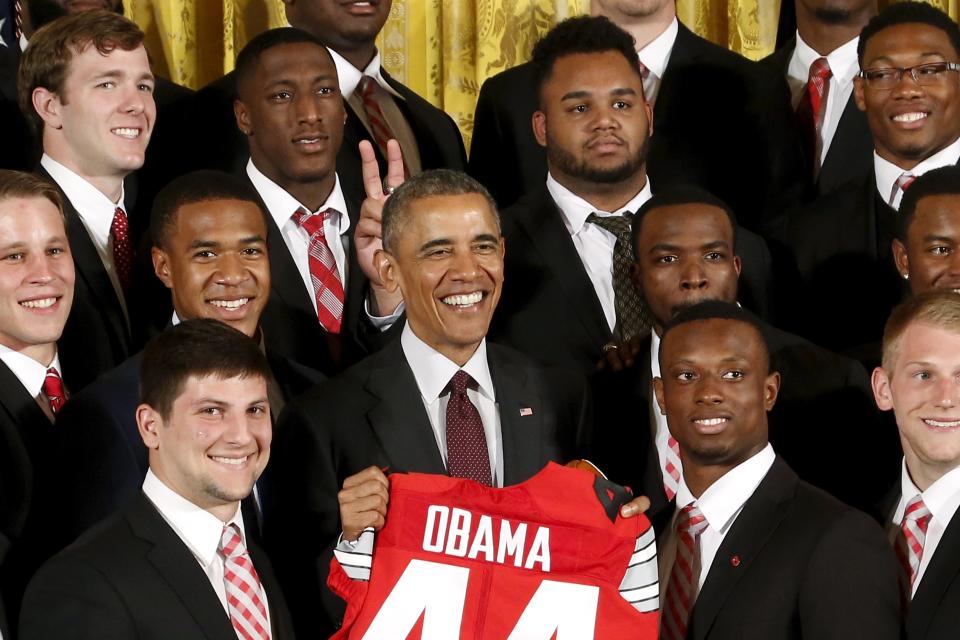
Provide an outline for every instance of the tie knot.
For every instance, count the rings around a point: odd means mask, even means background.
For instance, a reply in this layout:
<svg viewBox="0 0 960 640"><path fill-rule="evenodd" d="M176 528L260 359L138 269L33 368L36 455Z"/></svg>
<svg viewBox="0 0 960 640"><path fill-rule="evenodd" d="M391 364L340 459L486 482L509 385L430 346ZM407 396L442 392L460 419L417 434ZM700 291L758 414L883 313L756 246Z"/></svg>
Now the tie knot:
<svg viewBox="0 0 960 640"><path fill-rule="evenodd" d="M649 68L642 61L638 61L639 66L641 74L643 80L647 80L651 72Z"/></svg>
<svg viewBox="0 0 960 640"><path fill-rule="evenodd" d="M59 373L54 367L49 367L46 373L42 388L49 401L51 409L54 415L58 414L65 401L64 391L61 377Z"/></svg>
<svg viewBox="0 0 960 640"><path fill-rule="evenodd" d="M608 216L600 216L595 213L591 213L587 218L587 222L594 224L617 236L618 239L627 239L628 241L631 227L632 216L628 214Z"/></svg>
<svg viewBox="0 0 960 640"><path fill-rule="evenodd" d="M225 558L234 558L242 556L246 554L246 550L239 531L239 527L235 524L224 525L218 550Z"/></svg>
<svg viewBox="0 0 960 640"><path fill-rule="evenodd" d="M465 393L468 388L470 387L473 382L472 378L469 374L462 370L458 370L451 379L450 384L452 393Z"/></svg>
<svg viewBox="0 0 960 640"><path fill-rule="evenodd" d="M333 209L327 209L316 214L312 214L304 208L300 206L294 213L292 217L295 223L306 231L311 236L317 234L324 235L323 226L325 220L332 215Z"/></svg>
<svg viewBox="0 0 960 640"><path fill-rule="evenodd" d="M680 515L678 516L676 525L678 533L685 533L697 538L706 527L708 523L705 517L695 503L691 503L682 509Z"/></svg>
<svg viewBox="0 0 960 640"><path fill-rule="evenodd" d="M359 86L361 94L364 98L368 98L372 96L378 86L376 80L372 77L368 75L363 75L360 81Z"/></svg>
<svg viewBox="0 0 960 640"><path fill-rule="evenodd" d="M916 179L918 177L908 172L903 172L897 180L896 185L899 189L905 192Z"/></svg>
<svg viewBox="0 0 960 640"><path fill-rule="evenodd" d="M820 57L811 64L809 72L809 79L812 80L816 79L822 81L829 79L833 75L826 57Z"/></svg>
<svg viewBox="0 0 960 640"><path fill-rule="evenodd" d="M921 495L917 493L907 504L902 518L906 521L910 520L924 524L933 516L924 503Z"/></svg>

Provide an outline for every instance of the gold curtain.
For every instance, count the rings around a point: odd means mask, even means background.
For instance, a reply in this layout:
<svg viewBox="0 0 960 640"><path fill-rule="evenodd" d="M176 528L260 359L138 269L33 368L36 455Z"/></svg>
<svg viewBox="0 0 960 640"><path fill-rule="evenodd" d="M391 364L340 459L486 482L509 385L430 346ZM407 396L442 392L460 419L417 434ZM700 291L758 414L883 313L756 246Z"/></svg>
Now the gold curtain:
<svg viewBox="0 0 960 640"><path fill-rule="evenodd" d="M401 81L451 115L458 122L468 147L473 127L473 112L480 86L486 78L527 59L534 42L558 20L587 12L590 0L393 0L390 16L378 39L384 66ZM147 33L147 45L158 73L195 89L232 70L237 51L254 35L266 29L287 24L281 0L124 0L126 11ZM755 60L772 53L776 38L780 0L677 0L678 17L696 33ZM957 18L960 13L960 0L925 0ZM879 0L881 8L899 0Z"/></svg>

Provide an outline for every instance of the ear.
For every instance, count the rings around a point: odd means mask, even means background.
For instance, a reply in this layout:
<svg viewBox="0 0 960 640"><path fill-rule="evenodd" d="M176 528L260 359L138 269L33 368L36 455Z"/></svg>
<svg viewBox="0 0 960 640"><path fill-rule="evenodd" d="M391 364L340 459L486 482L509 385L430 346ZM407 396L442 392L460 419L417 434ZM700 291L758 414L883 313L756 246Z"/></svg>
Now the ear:
<svg viewBox="0 0 960 640"><path fill-rule="evenodd" d="M532 125L535 139L540 146L545 147L547 143L546 138L546 117L543 111L538 110L533 113L532 120Z"/></svg>
<svg viewBox="0 0 960 640"><path fill-rule="evenodd" d="M253 128L250 119L249 112L245 104L238 99L234 103L234 113L238 128L244 135L249 136L253 135Z"/></svg>
<svg viewBox="0 0 960 640"><path fill-rule="evenodd" d="M904 279L908 280L910 271L908 254L905 245L898 239L894 239L892 242L892 249L895 265L899 273Z"/></svg>
<svg viewBox="0 0 960 640"><path fill-rule="evenodd" d="M163 421L159 413L150 406L146 404L140 404L136 410L136 419L138 430L143 441L148 449L155 449L159 448L159 438L158 431L163 425Z"/></svg>
<svg viewBox="0 0 960 640"><path fill-rule="evenodd" d="M666 415L664 396L664 390L662 378L656 376L653 380L653 384L656 401L661 415Z"/></svg>
<svg viewBox="0 0 960 640"><path fill-rule="evenodd" d="M375 252L374 259L380 279L388 293L395 293L400 284L399 271L396 266L394 257L386 250L380 249Z"/></svg>
<svg viewBox="0 0 960 640"><path fill-rule="evenodd" d="M859 110L865 112L866 110L866 105L864 97L864 90L863 79L858 76L854 78L854 96L856 104Z"/></svg>
<svg viewBox="0 0 960 640"><path fill-rule="evenodd" d="M43 121L45 126L54 129L63 129L61 107L62 109L62 103L58 95L43 87L38 87L34 89L32 96L32 103L34 109Z"/></svg>
<svg viewBox="0 0 960 640"><path fill-rule="evenodd" d="M764 401L765 409L767 412L771 411L775 404L780 389L781 379L779 372L773 370L766 378L764 382Z"/></svg>
<svg viewBox="0 0 960 640"><path fill-rule="evenodd" d="M734 254L733 261L733 266L738 278L740 276L742 269L742 264L740 256Z"/></svg>
<svg viewBox="0 0 960 640"><path fill-rule="evenodd" d="M169 263L169 258L164 250L158 247L151 247L151 257L155 274L168 289L172 289L173 285L172 278L170 274Z"/></svg>
<svg viewBox="0 0 960 640"><path fill-rule="evenodd" d="M646 112L646 116L648 121L648 136L652 137L654 131L653 112L651 104L645 99L644 107Z"/></svg>
<svg viewBox="0 0 960 640"><path fill-rule="evenodd" d="M871 378L871 385L874 395L875 401L879 409L883 411L889 411L894 409L893 399L891 394L890 381L886 371L881 367L876 367L872 373Z"/></svg>

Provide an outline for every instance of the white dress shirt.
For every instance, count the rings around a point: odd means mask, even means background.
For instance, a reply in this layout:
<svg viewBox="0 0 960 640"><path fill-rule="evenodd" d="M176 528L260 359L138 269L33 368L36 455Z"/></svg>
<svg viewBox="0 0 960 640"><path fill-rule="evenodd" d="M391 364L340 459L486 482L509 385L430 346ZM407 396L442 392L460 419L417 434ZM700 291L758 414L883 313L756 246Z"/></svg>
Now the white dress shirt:
<svg viewBox="0 0 960 640"><path fill-rule="evenodd" d="M911 480L905 461L902 465L901 482L901 498L893 514L891 530L895 536L899 531L907 503L919 494L932 516L928 524L920 562L911 595L915 594L946 529L960 505L960 467L955 468L942 476L922 493Z"/></svg>
<svg viewBox="0 0 960 640"><path fill-rule="evenodd" d="M595 224L588 223L587 219L592 212L604 217L636 212L652 195L649 178L638 193L621 208L613 212L600 211L559 183L548 173L546 184L549 193L560 210L565 227L570 234L574 245L603 309L610 331L614 330L616 323L615 299L613 285L613 253L617 236Z"/></svg>
<svg viewBox="0 0 960 640"><path fill-rule="evenodd" d="M670 448L668 442L671 436L665 415L660 411L652 386L650 390L651 412L655 418L651 425L654 431L652 435L657 453L661 476L666 477L666 465ZM651 379L661 377L661 373L658 356L661 340L655 331L651 330L651 346L650 355ZM674 463L682 477L682 464L677 456L672 457L677 458Z"/></svg>
<svg viewBox="0 0 960 640"><path fill-rule="evenodd" d="M248 546L239 500L234 516L225 523L212 514L189 501L168 487L150 469L147 473L142 488L145 495L153 504L166 522L170 526L191 552L206 575L219 599L229 619L229 611L224 581L224 560L218 551L224 525L236 524L238 528L244 547ZM261 589L261 597L267 614L266 618L269 632L270 620L268 599L265 589Z"/></svg>
<svg viewBox="0 0 960 640"><path fill-rule="evenodd" d="M57 353L47 366L22 353L11 349L0 343L0 359L20 382L31 397L35 398L47 416L53 421L53 415L49 405L49 401L42 392L47 370L52 366L62 378L62 371Z"/></svg>
<svg viewBox="0 0 960 640"><path fill-rule="evenodd" d="M364 76L370 76L384 89L394 97L403 100L403 97L386 82L381 72L381 57L378 49L370 63L362 71L356 68L342 56L334 50L328 47L329 52L335 64L338 76L338 81L343 100L349 100Z"/></svg>
<svg viewBox="0 0 960 640"><path fill-rule="evenodd" d="M125 212L123 187L119 202L114 202L86 180L48 155L44 153L40 161L42 166L62 190L77 212L95 247L122 307L125 316L129 322L123 290L114 264L113 251L113 244L110 232L116 208L121 206Z"/></svg>
<svg viewBox="0 0 960 640"><path fill-rule="evenodd" d="M896 182L906 170L880 157L875 150L874 155L874 166L877 190L883 200L887 203ZM908 171L913 176L918 177L929 171L946 166L956 165L960 156L960 137L952 143L940 151L927 158ZM895 209L899 209L903 194L903 190L898 190L893 203Z"/></svg>
<svg viewBox="0 0 960 640"><path fill-rule="evenodd" d="M462 369L476 382L477 389L468 388L467 395L477 409L483 424L494 486L502 486L503 475L502 444L499 415L494 388L488 365L485 340L481 342L476 351L464 366L460 367L425 343L414 332L407 323L402 332L401 345L405 357L412 370L442 458L446 465L446 410L450 394L446 387L457 372Z"/></svg>
<svg viewBox="0 0 960 640"><path fill-rule="evenodd" d="M821 165L826 156L842 115L852 94L854 84L853 80L859 71L857 52L859 36L836 48L826 56L822 56L808 45L797 32L796 44L787 69L787 80L790 88L793 108L797 108L807 86L811 64L821 57L826 57L832 74L829 80L829 86L821 129L822 146L820 158Z"/></svg>
<svg viewBox="0 0 960 640"><path fill-rule="evenodd" d="M698 587L702 588L718 550L727 534L748 500L769 471L775 459L775 454L769 442L760 452L730 470L703 492L699 499L693 497L682 476L676 498L677 512L694 501L709 524L700 535L700 558L701 566ZM676 513L671 524L671 532L675 529Z"/></svg>
<svg viewBox="0 0 960 640"><path fill-rule="evenodd" d="M661 81L666 70L679 29L679 24L676 16L665 30L646 46L637 53L640 61L649 71L648 77L643 82L645 98L652 104L655 102Z"/></svg>

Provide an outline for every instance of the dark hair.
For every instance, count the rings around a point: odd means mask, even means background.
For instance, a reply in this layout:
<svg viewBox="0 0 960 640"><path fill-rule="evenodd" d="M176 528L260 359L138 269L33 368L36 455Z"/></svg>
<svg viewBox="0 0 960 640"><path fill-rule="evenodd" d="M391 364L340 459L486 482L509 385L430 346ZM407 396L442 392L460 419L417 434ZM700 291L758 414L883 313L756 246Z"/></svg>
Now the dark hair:
<svg viewBox="0 0 960 640"><path fill-rule="evenodd" d="M0 202L7 199L18 198L31 198L35 197L44 198L51 202L57 209L65 225L66 223L62 198L58 189L48 180L32 174L18 171L0 169Z"/></svg>
<svg viewBox="0 0 960 640"><path fill-rule="evenodd" d="M407 221L410 205L414 201L430 197L475 194L482 196L488 204L496 222L498 234L500 230L500 221L496 203L486 188L476 180L462 172L446 169L435 169L423 172L406 180L387 200L382 211L382 241L384 249L389 252L394 251L397 236Z"/></svg>
<svg viewBox="0 0 960 640"><path fill-rule="evenodd" d="M18 77L18 98L20 109L36 133L42 133L43 121L33 106L33 95L35 88L42 87L59 96L61 102L66 105L68 98L63 91L69 65L74 56L82 53L92 44L100 54L107 55L118 48L125 51L131 51L141 46L144 39L144 33L134 22L116 13L105 10L83 12L57 19L36 31L31 38L21 58Z"/></svg>
<svg viewBox="0 0 960 640"><path fill-rule="evenodd" d="M267 215L256 192L250 184L234 176L219 171L201 170L186 174L175 179L165 186L154 198L150 219L150 234L153 246L164 248L177 223L179 209L188 204L217 200L235 200L251 202L258 207L267 225Z"/></svg>
<svg viewBox="0 0 960 640"><path fill-rule="evenodd" d="M289 44L308 43L316 45L329 57L329 53L324 44L315 36L301 29L293 27L281 27L268 30L256 36L247 43L237 56L235 68L235 78L237 93L239 95L244 84L255 72L261 56L267 51L276 47Z"/></svg>
<svg viewBox="0 0 960 640"><path fill-rule="evenodd" d="M209 319L192 319L183 322L160 333L146 345L141 365L139 390L140 402L149 405L165 419L169 417L174 402L182 393L187 380L192 376L200 377L214 376L220 379L259 377L270 383L272 377L267 359L253 339L220 321Z"/></svg>
<svg viewBox="0 0 960 640"><path fill-rule="evenodd" d="M564 56L583 53L601 53L612 51L621 53L642 81L642 75L633 37L604 16L579 16L564 20L555 26L534 45L531 59L535 75L535 87L539 101L544 85L549 78L557 60Z"/></svg>
<svg viewBox="0 0 960 640"><path fill-rule="evenodd" d="M735 244L737 232L737 221L734 212L722 199L703 189L693 185L679 184L658 192L642 205L634 215L631 225L631 241L635 260L639 259L637 252L638 243L643 219L653 210L664 207L688 204L697 204L719 208L725 213L730 223L732 231L732 239Z"/></svg>
<svg viewBox="0 0 960 640"><path fill-rule="evenodd" d="M956 54L960 57L960 28L957 23L942 11L924 2L907 1L890 5L871 19L861 32L857 50L859 64L862 70L864 61L864 54L868 40L882 30L892 26L911 23L924 24L943 31L949 39Z"/></svg>
<svg viewBox="0 0 960 640"><path fill-rule="evenodd" d="M765 368L769 373L770 363L770 354L769 349L760 320L751 312L734 303L712 300L697 303L680 309L665 326L661 339L665 341L670 331L679 326L692 322L704 320L719 319L736 321L744 323L752 327L757 333L762 347L765 364Z"/></svg>
<svg viewBox="0 0 960 640"><path fill-rule="evenodd" d="M901 242L906 243L908 230L914 219L919 202L925 197L945 195L960 195L960 167L953 165L944 167L929 171L913 181L904 193L898 216L899 222L897 226L898 238Z"/></svg>

